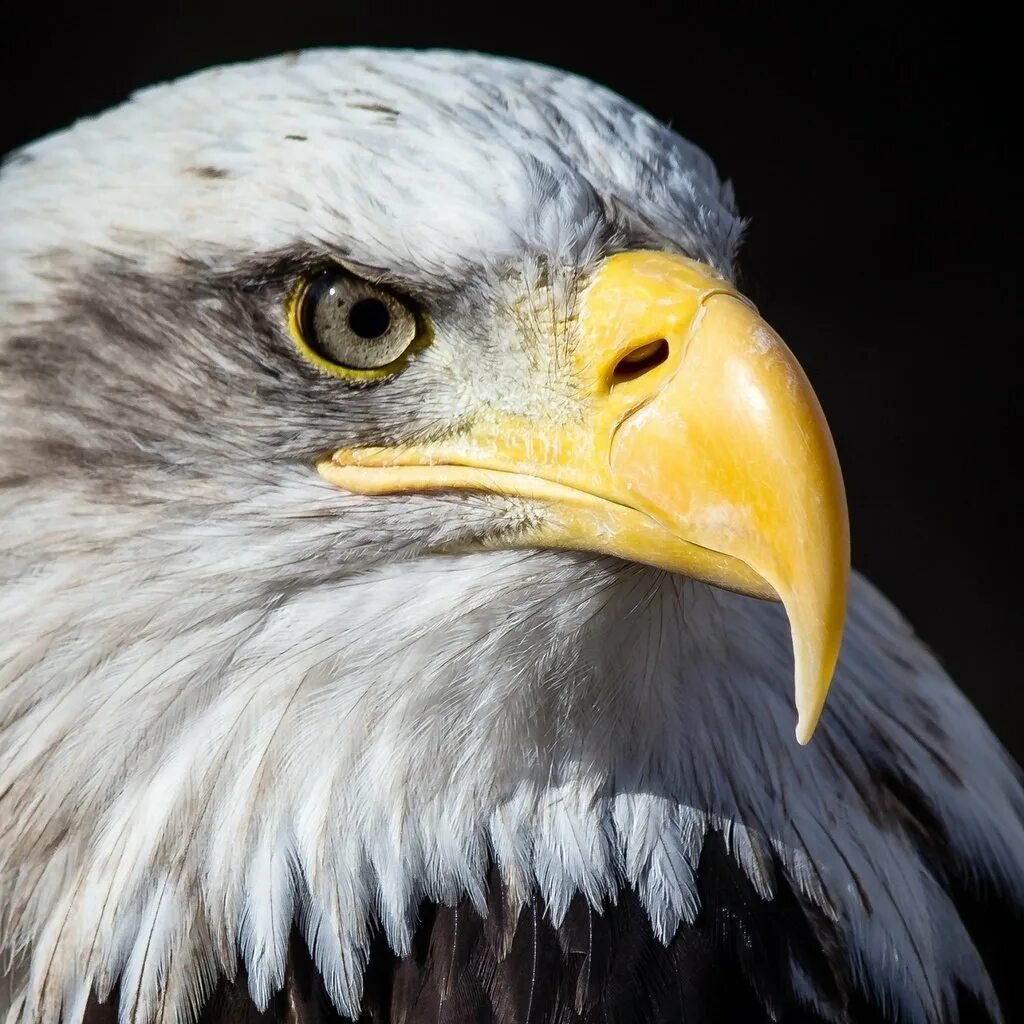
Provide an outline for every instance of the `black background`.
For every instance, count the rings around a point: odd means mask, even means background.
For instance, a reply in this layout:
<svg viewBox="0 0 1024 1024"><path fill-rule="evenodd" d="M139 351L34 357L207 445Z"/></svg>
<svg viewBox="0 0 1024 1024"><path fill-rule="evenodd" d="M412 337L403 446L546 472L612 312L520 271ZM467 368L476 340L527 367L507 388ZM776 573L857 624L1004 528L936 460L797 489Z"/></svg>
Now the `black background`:
<svg viewBox="0 0 1024 1024"><path fill-rule="evenodd" d="M741 8L720 4L613 4L552 2L536 7L509 0L492 7L434 2L415 7L391 1L295 4L250 0L228 4L11 4L0 25L0 149L5 150L123 99L133 88L205 66L312 45L362 44L466 47L527 57L581 72L622 92L706 148L735 183L742 210L752 221L743 261L743 285L802 360L829 416L843 462L851 508L855 563L886 591L938 653L1019 760L1024 756L1024 689L1020 673L1022 567L1017 415L1020 330L1016 282L1020 166L1011 156L1022 121L1015 96L1022 57L1009 28L979 5L926 14L817 4L819 15L770 3Z"/></svg>

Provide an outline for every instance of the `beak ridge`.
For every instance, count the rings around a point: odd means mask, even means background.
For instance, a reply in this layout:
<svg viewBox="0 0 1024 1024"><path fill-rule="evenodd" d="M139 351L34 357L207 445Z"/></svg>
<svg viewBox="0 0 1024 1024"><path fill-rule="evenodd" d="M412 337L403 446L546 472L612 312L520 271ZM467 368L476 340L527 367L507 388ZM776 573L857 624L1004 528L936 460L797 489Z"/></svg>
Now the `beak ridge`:
<svg viewBox="0 0 1024 1024"><path fill-rule="evenodd" d="M787 610L793 635L799 742L809 740L823 706L839 652L849 572L849 541L845 495L834 444L814 392L790 350L745 301L723 292L705 298L701 320L688 338L677 370L654 397L622 422L611 445L612 474L656 516L693 544L725 554L745 564L770 585Z"/></svg>

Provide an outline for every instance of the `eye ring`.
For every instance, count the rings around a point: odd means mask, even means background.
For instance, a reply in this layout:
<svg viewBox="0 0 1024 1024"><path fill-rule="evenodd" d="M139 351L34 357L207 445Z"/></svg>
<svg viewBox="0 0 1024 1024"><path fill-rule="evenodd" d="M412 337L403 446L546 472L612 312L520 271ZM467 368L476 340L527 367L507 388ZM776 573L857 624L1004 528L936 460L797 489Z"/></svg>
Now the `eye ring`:
<svg viewBox="0 0 1024 1024"><path fill-rule="evenodd" d="M426 317L410 300L388 288L366 280L337 265L330 265L304 277L294 287L288 300L287 317L292 337L303 356L324 372L351 381L373 381L392 376L403 370L410 357L429 343L431 332Z"/></svg>

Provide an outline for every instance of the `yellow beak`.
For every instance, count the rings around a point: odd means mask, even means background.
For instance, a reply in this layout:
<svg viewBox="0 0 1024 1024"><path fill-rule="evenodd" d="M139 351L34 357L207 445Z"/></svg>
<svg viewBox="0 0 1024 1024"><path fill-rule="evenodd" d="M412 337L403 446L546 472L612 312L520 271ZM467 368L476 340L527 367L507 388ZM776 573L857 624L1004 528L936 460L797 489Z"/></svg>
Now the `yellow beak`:
<svg viewBox="0 0 1024 1024"><path fill-rule="evenodd" d="M464 433L443 442L413 447L340 450L317 467L326 479L350 492L385 493L446 489L498 492L541 501L545 510L537 525L515 539L516 547L552 547L599 552L677 572L758 597L781 600L789 617L794 647L798 742L809 741L822 709L839 652L849 576L849 535L844 489L834 445L816 397L793 355L752 306L706 265L661 253L632 251L606 259L581 298L578 339L564 372L571 373L578 400L542 418L484 414Z"/></svg>

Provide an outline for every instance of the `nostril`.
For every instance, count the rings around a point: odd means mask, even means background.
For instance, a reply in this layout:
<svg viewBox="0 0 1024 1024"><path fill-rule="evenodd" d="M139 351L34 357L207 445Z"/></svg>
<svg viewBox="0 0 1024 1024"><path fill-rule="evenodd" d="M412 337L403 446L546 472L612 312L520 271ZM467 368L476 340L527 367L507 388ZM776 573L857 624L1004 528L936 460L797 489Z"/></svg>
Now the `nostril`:
<svg viewBox="0 0 1024 1024"><path fill-rule="evenodd" d="M657 339L632 350L619 361L612 373L612 385L617 384L634 379L663 363L668 359L669 347L666 339Z"/></svg>

